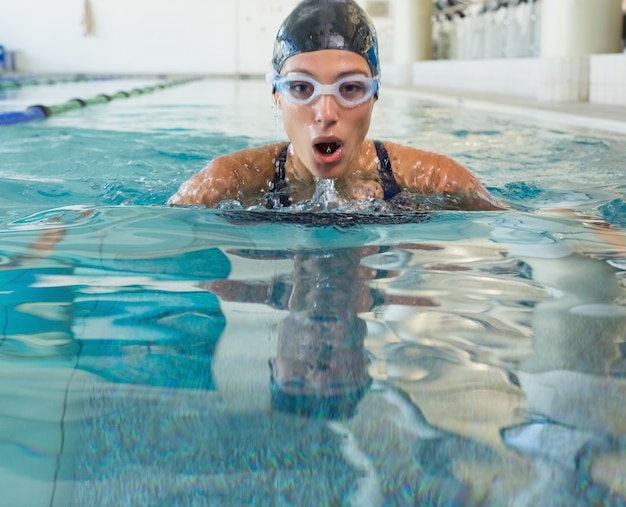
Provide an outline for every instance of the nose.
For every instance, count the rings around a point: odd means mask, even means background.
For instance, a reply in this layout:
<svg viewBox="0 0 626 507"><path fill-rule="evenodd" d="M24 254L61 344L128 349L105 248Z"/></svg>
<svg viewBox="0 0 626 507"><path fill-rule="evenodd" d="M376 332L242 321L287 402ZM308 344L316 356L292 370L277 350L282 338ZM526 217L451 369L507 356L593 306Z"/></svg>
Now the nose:
<svg viewBox="0 0 626 507"><path fill-rule="evenodd" d="M332 95L322 95L314 102L315 112L315 121L321 125L328 126L335 124L339 118L339 105Z"/></svg>

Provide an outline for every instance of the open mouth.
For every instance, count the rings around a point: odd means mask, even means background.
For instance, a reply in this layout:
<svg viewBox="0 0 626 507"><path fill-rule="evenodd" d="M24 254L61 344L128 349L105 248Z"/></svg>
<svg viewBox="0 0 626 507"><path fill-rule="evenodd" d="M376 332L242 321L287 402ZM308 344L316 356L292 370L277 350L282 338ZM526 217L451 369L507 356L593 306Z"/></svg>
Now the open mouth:
<svg viewBox="0 0 626 507"><path fill-rule="evenodd" d="M341 146L337 143L332 142L330 143L319 143L315 145L315 147L322 155L326 155L326 156L334 154L339 148Z"/></svg>

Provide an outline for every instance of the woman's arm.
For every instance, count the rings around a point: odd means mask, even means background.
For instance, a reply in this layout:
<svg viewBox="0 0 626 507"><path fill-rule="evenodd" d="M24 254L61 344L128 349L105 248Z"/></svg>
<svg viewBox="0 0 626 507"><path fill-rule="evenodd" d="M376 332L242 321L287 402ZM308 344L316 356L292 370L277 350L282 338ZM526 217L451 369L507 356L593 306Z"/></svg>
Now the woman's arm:
<svg viewBox="0 0 626 507"><path fill-rule="evenodd" d="M275 161L284 145L284 143L247 149L216 158L209 163L206 167L183 183L175 194L170 197L167 204L172 205L203 205L209 207L215 207L221 201L231 199L244 200L249 197L265 193L269 190L269 183L273 179Z"/></svg>
<svg viewBox="0 0 626 507"><path fill-rule="evenodd" d="M476 177L465 167L448 157L437 153L425 151L391 142L385 142L396 178L401 186L408 191L428 195L440 195L454 197L460 208L470 210L492 210L505 209L506 205L499 203L493 198Z"/></svg>

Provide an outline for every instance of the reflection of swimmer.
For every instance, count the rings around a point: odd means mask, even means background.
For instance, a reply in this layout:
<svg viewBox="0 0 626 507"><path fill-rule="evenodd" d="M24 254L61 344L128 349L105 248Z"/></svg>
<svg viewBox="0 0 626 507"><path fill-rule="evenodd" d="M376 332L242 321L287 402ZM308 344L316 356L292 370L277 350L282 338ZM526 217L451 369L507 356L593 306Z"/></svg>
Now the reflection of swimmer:
<svg viewBox="0 0 626 507"><path fill-rule="evenodd" d="M443 194L459 209L493 209L498 206L475 176L462 166L445 156L394 143L366 140L374 104L377 100L380 82L377 37L373 24L354 0L303 0L284 21L276 37L273 59L273 101L281 110L289 142L254 148L219 157L181 186L177 193L169 199L169 204L201 204L212 207L224 200L237 199L244 205L263 204L270 208L279 208L313 197L317 179L334 181L341 198L351 200L373 198L388 200L403 191L427 195Z"/></svg>
<svg viewBox="0 0 626 507"><path fill-rule="evenodd" d="M270 360L272 406L280 410L309 417L340 418L351 417L371 382L368 372L368 360L363 343L367 330L365 322L356 316L350 316L344 319L334 316L312 315L307 312L289 314L279 325L277 353L275 358Z"/></svg>
<svg viewBox="0 0 626 507"><path fill-rule="evenodd" d="M233 301L262 302L286 309L291 313L278 324L278 342L276 356L270 360L271 399L273 407L282 411L313 417L337 418L350 417L369 386L368 361L364 346L367 329L366 323L356 314L372 304L371 291L365 289L365 281L372 271L360 265L360 260L366 249L301 252L294 256L293 277L273 280L268 285L224 280L208 283L207 288L224 298Z"/></svg>

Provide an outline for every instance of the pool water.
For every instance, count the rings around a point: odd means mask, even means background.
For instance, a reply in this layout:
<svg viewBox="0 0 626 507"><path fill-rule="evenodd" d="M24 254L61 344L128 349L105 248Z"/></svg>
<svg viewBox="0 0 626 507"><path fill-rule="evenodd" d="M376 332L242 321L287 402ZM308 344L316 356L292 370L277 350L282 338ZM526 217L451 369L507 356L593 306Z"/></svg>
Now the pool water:
<svg viewBox="0 0 626 507"><path fill-rule="evenodd" d="M378 215L334 211L272 215L237 209L168 208L163 204L182 182L216 155L285 138L265 82L217 80L198 81L149 94L64 113L41 121L2 127L0 149L0 267L3 334L0 339L0 506L162 505L547 506L626 505L626 412L623 401L626 371L626 186L623 182L626 138L617 136L420 101L409 93L382 88L370 135L448 154L473 169L494 195L515 209L504 212L421 211ZM0 91L0 112L135 87L135 81L110 81Z"/></svg>

